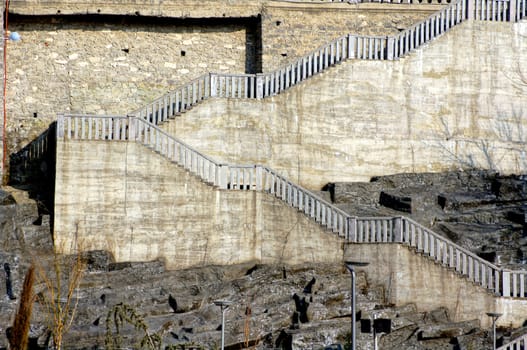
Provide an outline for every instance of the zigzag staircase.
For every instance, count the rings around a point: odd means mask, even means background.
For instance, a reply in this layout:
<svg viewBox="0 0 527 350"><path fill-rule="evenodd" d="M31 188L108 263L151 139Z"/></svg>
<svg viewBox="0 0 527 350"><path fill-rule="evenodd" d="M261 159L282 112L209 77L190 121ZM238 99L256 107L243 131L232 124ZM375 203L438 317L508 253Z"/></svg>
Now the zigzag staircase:
<svg viewBox="0 0 527 350"><path fill-rule="evenodd" d="M199 177L206 183L225 190L250 190L263 191L275 196L347 241L354 243L400 243L413 248L422 255L454 271L498 296L527 298L527 271L520 270L514 271L500 268L452 242L409 218L403 217L357 217L349 214L263 165L230 165L217 162L189 146L142 118L125 116L59 115L57 122L57 138L69 140L86 140L135 141L151 149Z"/></svg>
<svg viewBox="0 0 527 350"><path fill-rule="evenodd" d="M148 147L201 178L206 183L225 190L251 190L264 191L282 200L349 242L358 243L390 242L403 244L413 248L423 255L454 271L498 296L527 298L527 271L515 271L502 269L406 217L356 217L347 213L263 165L230 165L217 162L160 129L157 125L211 97L262 98L275 95L330 67L347 59L395 60L444 33L454 26L468 19L500 21L518 21L527 15L527 0L476 0L475 3L456 1L419 23L392 37L373 37L349 35L339 38L283 68L271 73L248 75L207 74L135 111L126 116L59 115L57 122L57 139L135 141ZM35 144L27 149L37 155L42 153L42 146Z"/></svg>
<svg viewBox="0 0 527 350"><path fill-rule="evenodd" d="M521 298L527 298L527 271L501 269L407 217L357 217L349 214L263 165L230 165L217 162L160 129L157 125L192 108L202 101L212 97L247 98L264 98L278 94L320 72L347 59L396 60L468 19L517 22L527 15L527 0L470 0L452 3L421 22L392 37L374 37L350 35L339 38L283 68L270 73L233 75L209 73L125 116L59 115L56 126L57 139L124 141L135 141L153 150L199 177L206 183L224 190L253 190L266 192L285 202L340 237L354 243L399 243L415 249L421 255L459 274L497 296ZM55 130L51 127L18 153L25 163L40 159L48 153L49 135ZM514 350L527 348L527 335L523 335L497 350Z"/></svg>
<svg viewBox="0 0 527 350"><path fill-rule="evenodd" d="M518 21L527 15L527 0L477 0L472 4L461 1L451 4L419 23L393 37L373 37L349 35L339 38L283 68L271 73L248 75L207 74L174 91L167 94L127 116L59 115L56 130L58 139L125 141L135 141L151 149L199 177L206 183L224 190L264 191L283 201L347 241L355 243L399 243L415 249L421 255L459 274L497 296L521 298L527 298L527 271L515 271L499 268L407 217L357 217L349 214L263 165L230 165L217 162L160 129L157 125L211 97L250 98L263 98L275 95L330 67L347 59L396 60L468 19L500 21ZM48 137L44 134L25 148L28 158L37 159L45 153ZM523 336L503 346L498 350L511 350L527 347L527 336Z"/></svg>

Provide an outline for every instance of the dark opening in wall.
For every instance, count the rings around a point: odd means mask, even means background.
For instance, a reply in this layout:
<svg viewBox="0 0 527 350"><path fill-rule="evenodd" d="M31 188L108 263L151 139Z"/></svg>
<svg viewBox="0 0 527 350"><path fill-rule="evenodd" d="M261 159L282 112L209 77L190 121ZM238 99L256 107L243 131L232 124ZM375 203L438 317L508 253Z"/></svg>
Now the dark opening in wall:
<svg viewBox="0 0 527 350"><path fill-rule="evenodd" d="M182 57L186 56L186 51L182 50L181 53L181 55Z"/></svg>
<svg viewBox="0 0 527 350"><path fill-rule="evenodd" d="M247 45L251 42L254 44L252 53L254 58L252 61L254 65L253 67L247 67L246 69L247 73L262 73L263 65L262 58L263 54L262 33L262 19L260 14L254 20L250 30L246 31L251 33L251 37L246 39ZM246 52L249 52L248 48Z"/></svg>

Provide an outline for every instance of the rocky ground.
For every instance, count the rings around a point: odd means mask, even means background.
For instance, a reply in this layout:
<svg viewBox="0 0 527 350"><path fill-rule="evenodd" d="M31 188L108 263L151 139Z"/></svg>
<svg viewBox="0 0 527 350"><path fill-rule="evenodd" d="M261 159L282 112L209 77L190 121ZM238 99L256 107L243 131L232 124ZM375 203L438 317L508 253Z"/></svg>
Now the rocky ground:
<svg viewBox="0 0 527 350"><path fill-rule="evenodd" d="M346 344L350 335L350 275L343 265L265 266L252 263L227 267L211 266L179 271L165 271L163 262L115 263L105 252L91 252L84 255L85 271L79 290L73 295L77 310L75 319L65 338L65 349L138 348L146 333L162 342L162 349L218 349L221 337L221 312L214 300L229 300L233 303L226 311L226 349L257 348L320 349L331 344ZM493 261L510 267L521 267L525 252L525 232L526 179L521 177L501 177L485 171L441 174L397 175L375 179L370 183L331 184L321 193L349 212L359 215L408 215ZM0 301L0 348L7 348L6 329L11 326L17 307L24 275L32 260L49 272L53 271L49 214L41 204L30 198L27 191L9 187L0 192L1 261L4 270ZM491 349L491 338L489 332L480 328L477 322L452 323L444 309L422 313L417 311L416 305L393 306L383 300L383 286L370 285L367 275L359 273L357 307L360 312L359 327L366 331L366 325L374 319L391 319L391 333L379 336L379 349ZM43 348L48 337L45 307L43 302L44 284L37 283L31 330L34 348ZM373 334L360 332L357 336L358 349L374 349ZM499 338L504 341L526 331L499 329ZM69 271L73 260L61 259L65 271Z"/></svg>

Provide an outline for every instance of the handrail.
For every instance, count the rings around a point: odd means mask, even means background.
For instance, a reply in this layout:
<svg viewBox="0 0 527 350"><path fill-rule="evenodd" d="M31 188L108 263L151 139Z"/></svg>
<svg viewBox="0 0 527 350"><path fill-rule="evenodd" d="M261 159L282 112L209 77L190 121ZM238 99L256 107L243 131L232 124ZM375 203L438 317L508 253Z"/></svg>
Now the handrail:
<svg viewBox="0 0 527 350"><path fill-rule="evenodd" d="M526 349L527 347L527 334L526 334L517 338L512 341L497 348L497 350L515 350Z"/></svg>
<svg viewBox="0 0 527 350"><path fill-rule="evenodd" d="M443 265L453 269L457 272L468 277L471 281L498 294L505 288L500 288L500 279L503 271L500 268L427 228L421 225L409 218L403 217L403 225L404 225L402 242L407 244L421 252L428 255L430 258ZM506 281L504 278L504 285Z"/></svg>
<svg viewBox="0 0 527 350"><path fill-rule="evenodd" d="M390 46L388 57L398 58L403 56L414 50L418 47L444 33L454 26L459 24L467 19L466 1L456 1L434 13L424 20L404 30L394 37L388 39L395 41Z"/></svg>
<svg viewBox="0 0 527 350"><path fill-rule="evenodd" d="M18 151L14 156L22 157L24 162L30 162L42 159L47 153L49 146L49 133L51 128L48 128L43 132L35 139Z"/></svg>
<svg viewBox="0 0 527 350"><path fill-rule="evenodd" d="M57 138L68 140L128 140L137 142L153 150L201 178L204 182L226 190L251 190L267 192L300 211L334 233L352 243L400 243L415 249L420 253L448 268L452 269L473 282L500 296L527 298L527 271L513 271L500 268L407 217L358 217L348 214L338 207L288 179L271 168L260 165L240 165L222 164L205 155L169 134L152 123L140 117L128 116L59 115L57 122Z"/></svg>

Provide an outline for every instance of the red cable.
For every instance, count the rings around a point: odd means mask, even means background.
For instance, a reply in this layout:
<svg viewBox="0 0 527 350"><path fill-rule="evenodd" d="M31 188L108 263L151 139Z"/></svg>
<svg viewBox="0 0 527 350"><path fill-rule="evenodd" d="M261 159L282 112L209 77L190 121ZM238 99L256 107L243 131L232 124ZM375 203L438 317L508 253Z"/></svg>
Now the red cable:
<svg viewBox="0 0 527 350"><path fill-rule="evenodd" d="M8 23L9 0L6 0L5 7L5 22L4 39L3 37L4 45L4 55L3 60L4 68L3 91L3 128L2 132L3 146L2 174L2 184L4 179L6 179L6 174L4 173L6 169L7 151L6 131L7 121L6 103L7 81L7 59Z"/></svg>

